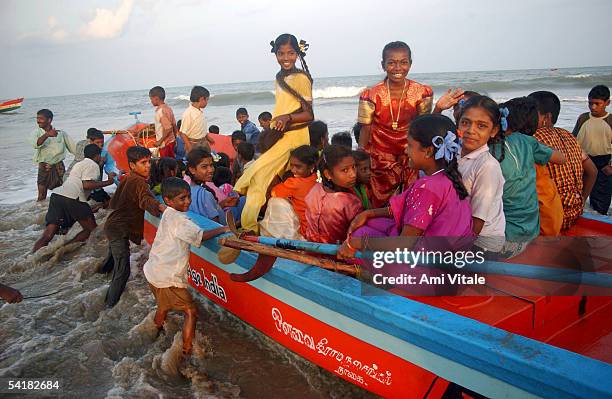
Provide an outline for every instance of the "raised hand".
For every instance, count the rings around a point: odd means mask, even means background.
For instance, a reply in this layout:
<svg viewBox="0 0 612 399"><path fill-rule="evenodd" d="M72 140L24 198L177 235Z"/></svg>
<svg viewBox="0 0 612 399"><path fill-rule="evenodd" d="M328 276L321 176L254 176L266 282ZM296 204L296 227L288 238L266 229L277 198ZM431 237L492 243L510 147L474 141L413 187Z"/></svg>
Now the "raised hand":
<svg viewBox="0 0 612 399"><path fill-rule="evenodd" d="M456 104L463 98L464 92L461 88L457 88L453 89L448 89L446 93L441 96L436 103L435 110L439 112L452 108Z"/></svg>

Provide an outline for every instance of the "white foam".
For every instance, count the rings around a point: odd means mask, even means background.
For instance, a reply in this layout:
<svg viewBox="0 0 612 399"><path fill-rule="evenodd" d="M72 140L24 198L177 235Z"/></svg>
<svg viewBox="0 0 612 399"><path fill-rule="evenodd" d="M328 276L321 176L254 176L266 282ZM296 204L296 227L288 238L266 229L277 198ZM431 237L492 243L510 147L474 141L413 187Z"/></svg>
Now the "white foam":
<svg viewBox="0 0 612 399"><path fill-rule="evenodd" d="M572 79L581 79L588 78L592 76L591 74L578 74L574 75L568 75L565 77Z"/></svg>
<svg viewBox="0 0 612 399"><path fill-rule="evenodd" d="M351 86L330 86L325 88L317 89L313 89L313 98L318 99L348 98L354 97L358 96L365 87Z"/></svg>
<svg viewBox="0 0 612 399"><path fill-rule="evenodd" d="M175 100L190 101L190 96L184 95L180 95L172 98Z"/></svg>

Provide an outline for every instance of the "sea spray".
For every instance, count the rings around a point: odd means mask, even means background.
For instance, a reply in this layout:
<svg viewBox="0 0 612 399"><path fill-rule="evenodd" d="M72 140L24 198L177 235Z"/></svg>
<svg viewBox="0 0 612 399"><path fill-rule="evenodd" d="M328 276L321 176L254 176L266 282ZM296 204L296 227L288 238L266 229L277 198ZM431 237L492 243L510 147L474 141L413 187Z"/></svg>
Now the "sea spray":
<svg viewBox="0 0 612 399"><path fill-rule="evenodd" d="M131 246L131 275L121 299L113 309L106 309L104 300L111 276L95 273L108 253L108 243L102 227L110 210L100 210L96 215L98 226L85 244L64 245L81 230L77 223L66 236L56 236L47 247L32 255L31 248L42 232L48 203L31 200L18 204L0 204L0 282L19 288L25 296L51 295L14 304L0 303L0 377L60 378L65 386L63 398L204 397L208 398L237 396L280 398L299 392L303 398L348 397L371 397L367 393L308 363L193 291L199 310L193 359L173 377L154 365L154 360L168 351L181 351L182 339L173 344L175 337L180 337L183 321L182 313L170 312L166 324L166 333L157 338L152 319L157 305L141 270L150 250L147 244ZM281 382L274 388L260 384L262 379Z"/></svg>

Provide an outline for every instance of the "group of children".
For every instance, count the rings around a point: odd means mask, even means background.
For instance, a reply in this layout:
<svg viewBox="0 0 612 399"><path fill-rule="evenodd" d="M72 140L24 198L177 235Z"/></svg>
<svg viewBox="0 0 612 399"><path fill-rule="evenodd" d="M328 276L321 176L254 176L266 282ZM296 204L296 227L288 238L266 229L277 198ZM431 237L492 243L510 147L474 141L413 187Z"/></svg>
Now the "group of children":
<svg viewBox="0 0 612 399"><path fill-rule="evenodd" d="M410 122L405 152L409 168L420 171L416 182L393 195L383 206L373 207L371 183L371 155L361 148L354 150L349 132L338 133L330 139L325 122L315 121L308 125L309 144L291 149L285 175L273 177L259 220L262 235L329 243L342 243L338 258L352 258L357 250L376 249L376 238L393 236L468 237L475 246L493 257L510 257L520 253L538 234L556 235L575 224L590 193L593 209L606 214L610 204L610 148L612 140L612 122L604 108L609 104L609 89L599 85L589 93L590 114L580 116L573 134L554 126L560 110L560 101L553 93L540 91L499 104L475 92L448 93L435 105L437 110L453 107L455 121L436 113L417 116ZM208 146L215 141L186 135L181 124L167 125L173 119L164 106L162 92L155 88L150 92L161 134L157 142L163 149L178 140L184 141L152 162L150 150L138 146L127 149L129 175L123 178L109 204L113 210L103 228L109 240L109 254L99 272L113 274L105 302L110 308L118 302L130 274L129 260L130 242L141 243L145 210L155 216L163 215L144 272L158 305L154 323L161 330L168 310L175 309L186 313L183 350L186 356L191 352L196 314L185 280L190 245L199 246L201 242L227 231L224 227L204 232L184 214L189 210L224 225L228 209L238 222L246 199L231 187L258 157L264 154L284 137L269 126L273 115L263 112L259 117L262 133L249 119L245 108L238 109L235 116L242 127L230 136L237 155L232 163L226 154L211 152ZM85 240L96 224L90 209L75 206L74 201L86 204L90 190L99 189L115 181L111 173L108 180L100 183L100 134L93 131L87 135L92 144L84 145L84 159L75 163L65 184L51 196L45 232L34 248L46 245L58 229L80 222L84 230L72 240ZM209 99L207 93L191 96L193 107L201 110ZM353 130L357 143L362 129L357 125ZM598 189L596 197L590 192L594 184ZM209 132L218 132L218 128L211 126Z"/></svg>

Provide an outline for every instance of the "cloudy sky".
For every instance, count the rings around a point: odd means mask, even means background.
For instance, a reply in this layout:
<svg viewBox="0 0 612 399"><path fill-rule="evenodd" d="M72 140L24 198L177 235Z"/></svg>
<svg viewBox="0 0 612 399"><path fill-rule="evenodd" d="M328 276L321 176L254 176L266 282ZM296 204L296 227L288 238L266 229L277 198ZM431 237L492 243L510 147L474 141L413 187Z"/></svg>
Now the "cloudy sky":
<svg viewBox="0 0 612 399"><path fill-rule="evenodd" d="M612 65L612 42L609 29L612 10L612 0L520 0L503 2L484 0L394 0L365 2L322 0L286 1L126 0L89 1L67 0L0 0L0 77L0 98L20 96L43 96L140 89L159 84L167 87L214 83L271 80L278 69L268 43L281 33L291 32L311 43L307 59L314 77L363 75L380 73L380 52L385 43L395 40L405 40L413 49L413 72L426 72L539 68Z"/></svg>

